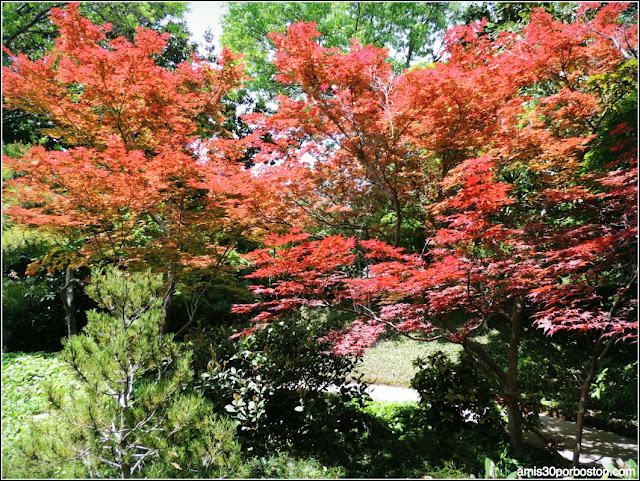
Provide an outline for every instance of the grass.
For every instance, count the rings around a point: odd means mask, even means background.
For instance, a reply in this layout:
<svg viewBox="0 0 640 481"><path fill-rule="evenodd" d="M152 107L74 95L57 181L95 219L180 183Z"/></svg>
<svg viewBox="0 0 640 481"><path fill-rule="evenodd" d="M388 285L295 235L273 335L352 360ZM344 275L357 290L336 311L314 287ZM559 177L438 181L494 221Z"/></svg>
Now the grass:
<svg viewBox="0 0 640 481"><path fill-rule="evenodd" d="M363 381L372 384L379 384L408 387L416 372L413 362L416 358L425 357L438 351L442 351L448 354L453 360L457 359L463 347L444 340L440 340L428 342L422 342L409 339L405 337L395 337L390 339L381 340L363 356L363 362L359 364L354 374L363 376ZM498 335L498 331L492 330L473 338L481 344L486 345Z"/></svg>

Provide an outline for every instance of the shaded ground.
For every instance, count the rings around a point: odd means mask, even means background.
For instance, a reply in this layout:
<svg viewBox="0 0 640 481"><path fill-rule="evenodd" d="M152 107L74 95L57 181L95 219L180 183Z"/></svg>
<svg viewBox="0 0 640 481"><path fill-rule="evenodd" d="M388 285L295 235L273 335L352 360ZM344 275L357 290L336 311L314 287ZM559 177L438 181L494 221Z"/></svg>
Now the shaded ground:
<svg viewBox="0 0 640 481"><path fill-rule="evenodd" d="M638 440L589 427L584 427L581 460L581 464L600 464L605 461L610 461L620 458L624 460L633 459L638 460ZM572 446L576 427L575 423L554 418L549 416L540 415L544 433L550 438L558 442L560 447L559 452L565 459L569 460L573 458ZM408 388L380 385L370 385L368 391L372 398L379 401L408 402L417 402L420 398L418 392ZM532 433L525 433L525 442L534 447L544 448L541 440Z"/></svg>
<svg viewBox="0 0 640 481"><path fill-rule="evenodd" d="M626 461L630 459L638 460L638 441L634 439L589 427L583 427L583 434L582 448L580 460L581 464L600 464L604 461L610 461L620 458ZM565 459L573 460L573 445L575 433L575 423L554 418L549 416L540 415L544 433L559 443L560 447L559 452ZM531 433L525 433L525 442L532 446L543 448L542 443L539 438Z"/></svg>

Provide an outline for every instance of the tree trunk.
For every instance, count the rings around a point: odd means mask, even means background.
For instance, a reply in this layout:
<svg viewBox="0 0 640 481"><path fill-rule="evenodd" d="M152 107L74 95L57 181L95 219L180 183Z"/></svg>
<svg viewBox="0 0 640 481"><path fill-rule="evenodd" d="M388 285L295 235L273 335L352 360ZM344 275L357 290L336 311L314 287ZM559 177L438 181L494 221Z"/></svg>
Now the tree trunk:
<svg viewBox="0 0 640 481"><path fill-rule="evenodd" d="M167 268L167 291L164 297L163 304L163 322L160 331L160 335L167 334L169 329L169 318L175 290L176 276L176 264L173 260L169 260ZM164 232L167 240L171 239L172 231L170 224L162 220L159 215L153 212L149 212L151 217L161 228ZM170 218L172 211L173 200L169 199L167 204L168 208L167 217Z"/></svg>
<svg viewBox="0 0 640 481"><path fill-rule="evenodd" d="M522 456L523 450L522 416L518 398L518 396L508 396L506 405L508 420L508 427L510 438L510 442L515 456L518 457Z"/></svg>
<svg viewBox="0 0 640 481"><path fill-rule="evenodd" d="M122 464L121 467L121 477L122 479L126 479L130 478L130 468L128 464Z"/></svg>
<svg viewBox="0 0 640 481"><path fill-rule="evenodd" d="M522 414L519 398L517 383L518 352L524 313L524 295L519 295L515 300L512 312L503 314L511 321L511 328L506 373L495 361L480 344L466 337L462 345L468 352L473 353L473 357L494 382L497 390L504 396L508 418L508 427L511 445L515 456L519 458L523 453ZM455 328L449 320L442 320L445 327L452 332L455 332Z"/></svg>
<svg viewBox="0 0 640 481"><path fill-rule="evenodd" d="M175 264L173 261L169 261L167 276L168 284L167 291L164 297L163 306L163 321L160 334L163 335L168 333L169 329L170 313L173 301L173 297L175 290Z"/></svg>
<svg viewBox="0 0 640 481"><path fill-rule="evenodd" d="M189 313L188 318L188 322L177 331L174 337L174 339L179 339L189 328L194 323L196 318L195 317L196 311Z"/></svg>
<svg viewBox="0 0 640 481"><path fill-rule="evenodd" d="M65 278L66 282L63 294L63 300L65 312L65 319L69 338L77 333L74 308L74 285L75 279L73 273L73 269L67 266Z"/></svg>
<svg viewBox="0 0 640 481"><path fill-rule="evenodd" d="M402 215L400 203L396 196L394 196L393 203L396 219L395 218L394 235L394 247L400 247L401 231Z"/></svg>
<svg viewBox="0 0 640 481"><path fill-rule="evenodd" d="M506 405L508 417L508 426L512 448L516 457L520 457L523 453L522 412L520 407L517 383L518 353L524 307L524 298L520 296L516 298L511 317L511 331L508 356L506 377L507 381L506 386Z"/></svg>
<svg viewBox="0 0 640 481"><path fill-rule="evenodd" d="M587 397L589 389L595 375L598 364L606 354L617 338L612 335L608 340L602 352L598 355L598 351L603 341L603 335L600 335L594 347L593 353L581 391L576 419L576 431L574 448L572 466L578 466L580 454ZM638 272L635 270L625 289L617 295L609 312L609 318L612 318L619 306L624 294L632 287L637 280Z"/></svg>
<svg viewBox="0 0 640 481"><path fill-rule="evenodd" d="M405 69L410 69L414 48L413 42L410 38L409 41L407 56L405 62Z"/></svg>

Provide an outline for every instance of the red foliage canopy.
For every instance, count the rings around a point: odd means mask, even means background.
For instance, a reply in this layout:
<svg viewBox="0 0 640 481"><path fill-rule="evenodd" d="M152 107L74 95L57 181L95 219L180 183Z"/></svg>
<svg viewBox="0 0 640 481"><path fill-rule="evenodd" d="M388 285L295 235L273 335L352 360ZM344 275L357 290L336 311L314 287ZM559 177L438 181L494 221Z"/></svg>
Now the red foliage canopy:
<svg viewBox="0 0 640 481"><path fill-rule="evenodd" d="M13 203L6 211L15 221L38 225L85 241L84 254L117 260L152 260L146 250L138 251L145 236L155 238L150 246L163 252L162 256L182 260L201 256L204 245L214 243L215 233L236 228L233 215L237 190L244 183L237 177L247 177L236 160L244 149L220 127L224 119L222 98L245 80L240 57L225 49L214 65L195 58L170 70L156 65L154 58L165 48L167 35L140 28L133 44L122 37L107 41L104 33L110 25L97 26L78 14L77 4L70 3L64 9L52 8L51 17L61 33L53 49L37 61L9 52L10 64L3 68L3 92L5 106L43 115L56 126L44 132L61 141L61 151L48 151L38 146L31 148L22 159L3 159L19 176L6 184L5 198Z"/></svg>
<svg viewBox="0 0 640 481"><path fill-rule="evenodd" d="M275 141L255 144L262 149L256 160L281 164L264 168L265 179L291 177L271 198L271 206L285 205L301 214L296 225L313 227L315 222L341 229L356 206L369 205L365 199L386 198L397 217L395 245L408 204L422 205L427 229L435 229L423 254L406 254L380 240L358 241L354 237L333 236L311 241L295 234L292 245L275 245L248 255L258 269L248 277L268 279L268 287L254 286L255 292L270 299L250 306L236 306L236 312L262 311L254 320L263 323L301 306L335 308L353 312L357 320L343 331L330 334L338 352L359 352L389 328L425 339L444 337L459 343L485 320L497 316L514 319L526 296L538 310L534 320L550 334L560 329L637 337L636 304L629 291L635 281L637 151L618 147L604 173L583 173L583 160L607 115L627 92L621 83L614 89L604 79L633 75L628 58L637 53L637 28L617 20L629 5L618 3L602 6L592 15L583 7L573 23L561 23L539 8L520 34L503 34L494 40L482 33L482 24L457 27L447 35L448 60L431 68L409 70L394 78L384 50L353 44L348 53L323 47L314 40L320 35L313 24L292 24L286 35L274 34L280 82L298 84L304 95L298 98L281 97L277 114L250 118ZM304 153L315 157L312 164L302 162ZM613 286L617 295L605 295L600 292ZM523 189L521 178L528 179L534 185Z"/></svg>

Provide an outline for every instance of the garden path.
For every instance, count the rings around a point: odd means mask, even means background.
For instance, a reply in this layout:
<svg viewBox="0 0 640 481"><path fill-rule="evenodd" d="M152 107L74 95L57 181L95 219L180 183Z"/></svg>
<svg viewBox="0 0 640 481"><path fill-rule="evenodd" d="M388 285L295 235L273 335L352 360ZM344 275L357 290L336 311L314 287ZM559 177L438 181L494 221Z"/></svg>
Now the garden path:
<svg viewBox="0 0 640 481"><path fill-rule="evenodd" d="M581 464L600 464L606 461L610 461L620 458L626 461L630 459L638 460L638 440L622 436L590 427L584 427L581 460ZM575 423L558 419L541 414L542 430L547 436L557 442L560 447L559 452L565 459L571 460L573 456L572 446L575 433ZM416 402L420 399L418 392L413 389L401 387L381 385L370 385L368 391L372 398L379 401L408 402ZM532 433L525 433L525 442L531 446L543 448L541 440Z"/></svg>

